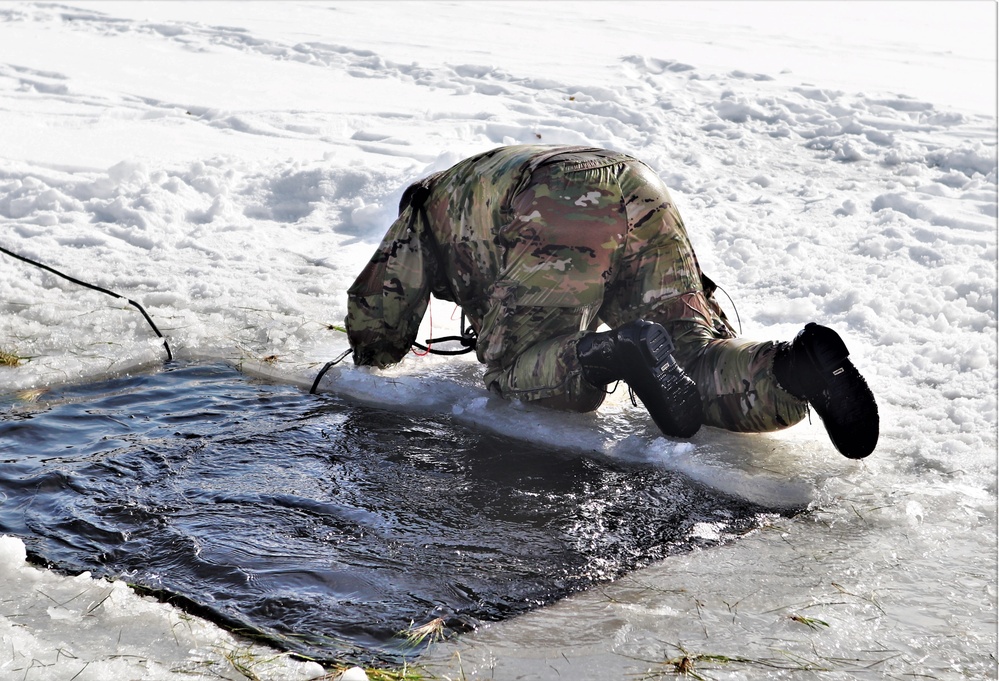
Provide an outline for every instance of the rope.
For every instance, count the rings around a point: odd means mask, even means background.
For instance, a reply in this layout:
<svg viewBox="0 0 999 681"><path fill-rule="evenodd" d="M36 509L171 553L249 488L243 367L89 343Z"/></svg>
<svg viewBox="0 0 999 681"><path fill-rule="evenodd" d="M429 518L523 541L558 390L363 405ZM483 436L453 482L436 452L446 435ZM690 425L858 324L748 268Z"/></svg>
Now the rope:
<svg viewBox="0 0 999 681"><path fill-rule="evenodd" d="M146 311L140 304L117 293L80 280L65 274L53 268L13 252L0 246L0 252L61 277L73 283L125 301L139 310L157 336L163 340L163 345L166 351L168 362L174 358L167 341Z"/></svg>
<svg viewBox="0 0 999 681"><path fill-rule="evenodd" d="M415 356L423 357L431 353L440 354L431 349L431 345L438 339L426 339L426 345L422 345L414 341L410 350ZM432 299L428 300L427 315L431 336L433 332ZM421 352L417 352L418 348Z"/></svg>
<svg viewBox="0 0 999 681"><path fill-rule="evenodd" d="M739 315L737 307L734 302L734 301L724 288L716 284L714 285L724 293L730 302L734 310L739 327L739 335L741 336L743 332L742 328L741 319Z"/></svg>
<svg viewBox="0 0 999 681"><path fill-rule="evenodd" d="M476 349L477 339L477 334L471 326L466 327L466 317L463 309L461 313L460 331L460 335L456 336L447 336L427 339L424 345L414 341L413 346L423 351L419 356L423 356L428 353L442 355L459 355L471 352ZM458 350L441 350L432 348L432 344L449 341L457 341L462 345L462 349Z"/></svg>
<svg viewBox="0 0 999 681"><path fill-rule="evenodd" d="M327 362L325 366L319 372L310 390L310 394L316 394L318 386L322 378L329 369L343 360L352 350L348 348L338 357L334 360Z"/></svg>

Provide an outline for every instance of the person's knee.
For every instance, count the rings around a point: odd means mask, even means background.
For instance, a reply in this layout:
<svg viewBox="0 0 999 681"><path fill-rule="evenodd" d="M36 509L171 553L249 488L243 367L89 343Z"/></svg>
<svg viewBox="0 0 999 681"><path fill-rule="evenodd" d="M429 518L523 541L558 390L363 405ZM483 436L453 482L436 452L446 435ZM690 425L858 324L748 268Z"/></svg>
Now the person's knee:
<svg viewBox="0 0 999 681"><path fill-rule="evenodd" d="M486 373L485 382L489 391L505 399L521 401L557 410L584 413L596 410L603 402L606 396L606 389L588 384L579 371L567 372L556 377L562 380L551 381L546 385L536 385L540 376L531 373L529 383L534 383L530 387L517 379L522 377L513 372L495 369Z"/></svg>
<svg viewBox="0 0 999 681"><path fill-rule="evenodd" d="M604 401L606 394L602 388L595 388L585 384L581 384L578 389L568 391L564 393L532 401L531 403L555 410L585 413L596 410Z"/></svg>
<svg viewBox="0 0 999 681"><path fill-rule="evenodd" d="M712 329L704 324L693 321L685 320L670 322L663 325L671 335L675 346L674 356L678 363L689 373L693 373L698 363L709 346L719 340Z"/></svg>

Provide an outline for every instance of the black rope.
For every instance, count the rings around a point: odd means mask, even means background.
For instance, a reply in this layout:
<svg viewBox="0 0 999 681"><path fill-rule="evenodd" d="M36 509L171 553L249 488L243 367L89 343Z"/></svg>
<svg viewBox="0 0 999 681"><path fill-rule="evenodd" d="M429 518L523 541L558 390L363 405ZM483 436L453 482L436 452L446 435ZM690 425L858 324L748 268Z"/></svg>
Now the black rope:
<svg viewBox="0 0 999 681"><path fill-rule="evenodd" d="M351 351L350 347L336 359L326 363L326 364L319 372L310 390L310 394L316 394L318 386L322 378L329 369L343 360Z"/></svg>
<svg viewBox="0 0 999 681"><path fill-rule="evenodd" d="M426 339L426 346L415 341L411 344L423 352L440 355L452 356L466 354L475 350L474 345L470 346L466 345L466 339L459 336L448 336L431 339ZM464 347L461 349L437 349L432 347L433 343L445 342L448 341L460 341Z"/></svg>
<svg viewBox="0 0 999 681"><path fill-rule="evenodd" d="M621 381L617 380L612 383L607 384L603 386L596 386L599 388L607 395L613 394L616 390L618 386ZM630 386L629 389L630 392Z"/></svg>
<svg viewBox="0 0 999 681"><path fill-rule="evenodd" d="M742 328L741 319L739 315L737 307L734 301L724 288L716 284L714 285L724 293L730 302L734 310L739 327L739 331L740 337L743 332Z"/></svg>
<svg viewBox="0 0 999 681"><path fill-rule="evenodd" d="M424 352L441 355L460 355L468 353L476 349L477 341L477 334L472 327L466 327L466 317L463 310L461 314L460 331L460 335L456 336L449 336L427 339L423 345L415 341L411 344ZM457 341L463 346L462 349L446 350L433 349L432 344L450 341Z"/></svg>
<svg viewBox="0 0 999 681"><path fill-rule="evenodd" d="M143 307L138 303L114 292L92 284L87 283L65 274L53 268L13 252L0 246L0 252L61 277L73 283L99 292L120 299L125 300L140 311L156 335L163 340L163 345L166 351L168 361L173 359L171 350L166 339Z"/></svg>

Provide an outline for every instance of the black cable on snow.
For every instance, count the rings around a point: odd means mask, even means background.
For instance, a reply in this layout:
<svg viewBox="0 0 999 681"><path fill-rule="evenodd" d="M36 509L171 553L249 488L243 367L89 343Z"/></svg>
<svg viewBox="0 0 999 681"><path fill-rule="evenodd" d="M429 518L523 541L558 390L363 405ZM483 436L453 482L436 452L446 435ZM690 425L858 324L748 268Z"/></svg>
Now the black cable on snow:
<svg viewBox="0 0 999 681"><path fill-rule="evenodd" d="M125 301L139 310L157 336L163 340L163 345L166 351L168 361L173 359L171 350L166 339L146 311L140 304L117 293L80 280L65 274L51 267L38 262L4 248L0 246L0 252L61 277L73 283Z"/></svg>

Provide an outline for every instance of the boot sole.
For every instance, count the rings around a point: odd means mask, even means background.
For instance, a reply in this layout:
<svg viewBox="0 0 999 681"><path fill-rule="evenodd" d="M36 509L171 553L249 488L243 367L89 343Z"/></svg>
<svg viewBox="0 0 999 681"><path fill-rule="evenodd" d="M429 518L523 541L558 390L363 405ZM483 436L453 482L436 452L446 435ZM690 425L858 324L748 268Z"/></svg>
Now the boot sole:
<svg viewBox="0 0 999 681"><path fill-rule="evenodd" d="M861 459L870 455L876 446L879 436L879 416L875 399L863 377L851 362L845 360L828 380L820 398L811 403L821 418L831 440L838 451L848 458Z"/></svg>
<svg viewBox="0 0 999 681"><path fill-rule="evenodd" d="M879 437L879 417L876 401L864 378L849 359L849 351L839 335L830 330L821 341L805 344L804 349L822 384L821 392L809 401L819 415L833 444L840 453L849 458L856 459L865 458L873 452ZM817 352L818 346L823 346L823 352Z"/></svg>
<svg viewBox="0 0 999 681"><path fill-rule="evenodd" d="M645 363L652 375L643 380L637 377L628 383L640 398L661 431L668 436L689 438L699 430L703 419L702 403L696 385L683 371L672 356L675 346L670 336L660 324L651 323L641 328L637 344ZM646 385L646 380L655 385Z"/></svg>

